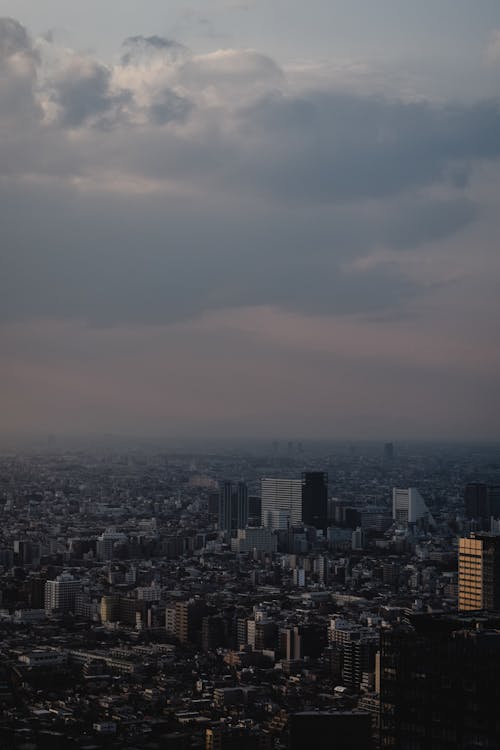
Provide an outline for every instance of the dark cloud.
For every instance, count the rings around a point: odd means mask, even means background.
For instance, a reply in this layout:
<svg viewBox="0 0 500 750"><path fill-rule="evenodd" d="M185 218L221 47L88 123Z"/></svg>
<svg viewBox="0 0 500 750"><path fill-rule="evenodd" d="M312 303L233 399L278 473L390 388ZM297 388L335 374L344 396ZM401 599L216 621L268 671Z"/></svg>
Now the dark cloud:
<svg viewBox="0 0 500 750"><path fill-rule="evenodd" d="M137 35L126 39L123 44L125 51L121 58L122 65L129 65L137 58L149 53L154 52L168 53L171 58L175 59L187 51L185 46L173 40L156 35L147 36Z"/></svg>
<svg viewBox="0 0 500 750"><path fill-rule="evenodd" d="M318 92L300 97L268 96L240 113L241 130L253 141L258 137L261 147L259 153L249 155L248 161L242 165L250 179L256 180L262 189L304 200L349 200L395 194L406 189L424 186L440 181L452 181L457 184L456 174L464 184L465 171L456 172L456 166L473 159L499 158L500 152L500 105L496 100L467 105L434 105L425 102L415 103L335 93Z"/></svg>
<svg viewBox="0 0 500 750"><path fill-rule="evenodd" d="M123 90L116 94L111 92L111 73L109 69L97 63L84 61L81 65L75 64L60 77L56 83L53 93L53 100L61 108L60 122L64 127L77 128L98 115L100 123L106 122L102 117L110 114L112 110L130 100L131 93Z"/></svg>
<svg viewBox="0 0 500 750"><path fill-rule="evenodd" d="M192 103L186 98L180 96L170 89L166 88L154 97L154 100L149 109L150 118L154 124L162 125L174 121L182 121L186 119L193 107Z"/></svg>
<svg viewBox="0 0 500 750"><path fill-rule="evenodd" d="M22 53L36 60L37 56L33 48L30 36L22 25L15 20L10 18L0 18L0 61L4 61L16 54Z"/></svg>

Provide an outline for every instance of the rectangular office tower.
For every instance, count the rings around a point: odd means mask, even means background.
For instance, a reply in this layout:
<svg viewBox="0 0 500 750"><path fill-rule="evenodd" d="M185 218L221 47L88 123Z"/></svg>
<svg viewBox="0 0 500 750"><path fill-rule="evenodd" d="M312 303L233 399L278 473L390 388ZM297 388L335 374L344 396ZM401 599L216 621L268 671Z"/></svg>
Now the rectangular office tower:
<svg viewBox="0 0 500 750"><path fill-rule="evenodd" d="M219 495L219 517L218 524L220 529L229 533L246 527L248 523L248 494L247 485L243 482L234 483L227 481L222 483Z"/></svg>
<svg viewBox="0 0 500 750"><path fill-rule="evenodd" d="M302 521L302 481L297 479L287 479L261 478L261 513L262 525L273 529L287 529L288 527L300 525Z"/></svg>
<svg viewBox="0 0 500 750"><path fill-rule="evenodd" d="M326 530L327 526L328 504L328 474L321 472L304 472L302 475L302 521L305 525L312 526L318 529Z"/></svg>
<svg viewBox="0 0 500 750"><path fill-rule="evenodd" d="M459 610L463 611L486 610L495 611L500 609L500 536L484 533L471 533L470 538L460 538L459 543Z"/></svg>

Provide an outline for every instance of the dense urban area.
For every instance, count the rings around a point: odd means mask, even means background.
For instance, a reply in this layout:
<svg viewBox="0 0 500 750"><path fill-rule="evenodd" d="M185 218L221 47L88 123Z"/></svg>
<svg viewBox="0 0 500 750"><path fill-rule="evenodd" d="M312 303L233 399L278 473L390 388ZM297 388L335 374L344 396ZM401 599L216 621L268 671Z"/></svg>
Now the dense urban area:
<svg viewBox="0 0 500 750"><path fill-rule="evenodd" d="M500 548L500 457L496 446L417 443L328 444L287 441L177 451L146 443L135 445L65 446L53 438L25 450L4 450L0 459L0 747L19 750L121 748L198 750L332 748L500 748L498 666L500 660Z"/></svg>

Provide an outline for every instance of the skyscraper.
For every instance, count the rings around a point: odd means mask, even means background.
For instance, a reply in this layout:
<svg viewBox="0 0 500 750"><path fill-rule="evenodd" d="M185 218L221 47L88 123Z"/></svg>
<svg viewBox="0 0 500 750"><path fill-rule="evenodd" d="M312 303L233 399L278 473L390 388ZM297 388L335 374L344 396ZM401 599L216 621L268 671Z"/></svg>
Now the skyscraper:
<svg viewBox="0 0 500 750"><path fill-rule="evenodd" d="M287 479L261 478L261 501L262 525L275 529L285 529L289 526L300 525L302 521L302 481L297 479Z"/></svg>
<svg viewBox="0 0 500 750"><path fill-rule="evenodd" d="M302 522L307 525L320 529L326 530L327 524L328 502L328 474L321 472L304 472L302 475Z"/></svg>
<svg viewBox="0 0 500 750"><path fill-rule="evenodd" d="M248 523L248 494L247 485L243 482L234 483L227 481L222 483L219 496L219 529L223 530L229 533L246 527Z"/></svg>
<svg viewBox="0 0 500 750"><path fill-rule="evenodd" d="M459 543L459 607L460 611L489 610L500 610L500 536L484 533L471 533L470 538L460 538Z"/></svg>
<svg viewBox="0 0 500 750"><path fill-rule="evenodd" d="M434 526L434 520L417 488L409 488L405 489L393 488L393 519L398 525L405 526L426 522Z"/></svg>
<svg viewBox="0 0 500 750"><path fill-rule="evenodd" d="M500 726L498 707L500 696L500 683L498 679L498 667L500 656L499 619L422 615L412 618L413 630L407 626L381 632L380 671L381 748L424 750L453 750L470 748L499 748Z"/></svg>
<svg viewBox="0 0 500 750"><path fill-rule="evenodd" d="M489 486L483 483L468 483L465 488L464 498L465 504L465 515L470 520L475 520L481 529L489 529L491 518L500 519L500 486Z"/></svg>

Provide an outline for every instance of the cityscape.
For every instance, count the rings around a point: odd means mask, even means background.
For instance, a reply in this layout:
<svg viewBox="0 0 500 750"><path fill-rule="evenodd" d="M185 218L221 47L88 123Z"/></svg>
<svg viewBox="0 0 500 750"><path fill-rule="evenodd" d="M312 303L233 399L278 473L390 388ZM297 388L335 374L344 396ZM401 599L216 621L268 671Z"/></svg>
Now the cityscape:
<svg viewBox="0 0 500 750"><path fill-rule="evenodd" d="M500 750L500 1L491 0L0 0L0 750Z"/></svg>
<svg viewBox="0 0 500 750"><path fill-rule="evenodd" d="M498 747L499 736L497 671L500 651L500 463L496 446L410 443L310 444L306 441L276 441L239 452L165 453L155 446L66 447L53 438L22 453L2 453L0 468L0 635L0 744L10 748L197 748L211 750L242 748L305 748L313 732L317 748Z"/></svg>

